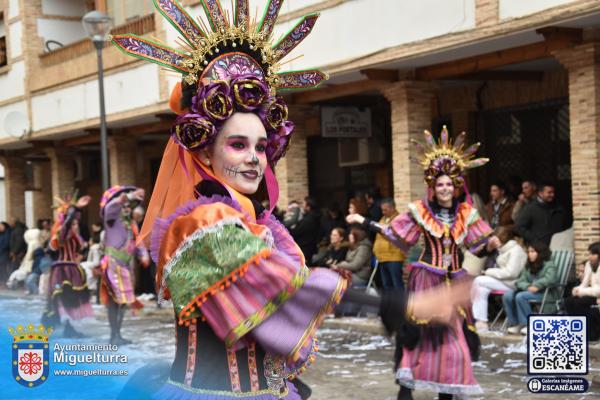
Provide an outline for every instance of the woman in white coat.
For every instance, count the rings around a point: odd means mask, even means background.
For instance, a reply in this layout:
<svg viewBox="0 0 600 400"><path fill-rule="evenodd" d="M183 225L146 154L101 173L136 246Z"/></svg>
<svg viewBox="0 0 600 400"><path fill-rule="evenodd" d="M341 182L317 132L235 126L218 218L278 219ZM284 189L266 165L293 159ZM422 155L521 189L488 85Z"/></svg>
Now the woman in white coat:
<svg viewBox="0 0 600 400"><path fill-rule="evenodd" d="M23 282L24 282L28 274L31 273L33 264L33 254L36 249L42 246L40 229L35 228L25 231L24 235L24 239L27 244L27 252L20 265L20 267L11 274L7 282L7 287L11 289L15 289Z"/></svg>
<svg viewBox="0 0 600 400"><path fill-rule="evenodd" d="M473 311L473 315L476 321L476 327L479 332L488 330L488 298L490 293L495 290L502 291L515 290L515 282L523 269L527 261L527 255L524 249L513 239L513 235L511 229L504 227L499 227L496 233L502 244L498 250L499 254L497 258L495 267L485 270L482 275L475 278L472 289Z"/></svg>

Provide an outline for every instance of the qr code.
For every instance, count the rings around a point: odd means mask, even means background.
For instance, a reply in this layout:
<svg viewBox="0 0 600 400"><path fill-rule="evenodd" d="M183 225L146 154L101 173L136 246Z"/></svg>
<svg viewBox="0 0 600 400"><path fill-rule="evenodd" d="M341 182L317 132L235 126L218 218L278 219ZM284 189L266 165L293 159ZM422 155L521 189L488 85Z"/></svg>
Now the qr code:
<svg viewBox="0 0 600 400"><path fill-rule="evenodd" d="M528 374L588 374L588 347L586 331L586 318L581 316L535 315L531 315L529 319L528 340Z"/></svg>

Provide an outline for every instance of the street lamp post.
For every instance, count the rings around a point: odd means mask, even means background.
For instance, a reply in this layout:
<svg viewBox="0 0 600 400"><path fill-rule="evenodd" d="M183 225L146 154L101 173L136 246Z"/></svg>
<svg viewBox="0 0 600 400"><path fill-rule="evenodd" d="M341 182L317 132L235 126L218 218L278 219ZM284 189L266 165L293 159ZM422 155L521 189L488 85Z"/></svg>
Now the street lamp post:
<svg viewBox="0 0 600 400"><path fill-rule="evenodd" d="M111 19L107 14L97 11L90 11L81 19L86 32L92 41L96 49L97 54L98 72L99 99L100 107L100 125L101 147L102 183L103 190L108 190L110 183L110 179L108 165L108 157L107 132L104 93L103 71L102 50L111 26Z"/></svg>

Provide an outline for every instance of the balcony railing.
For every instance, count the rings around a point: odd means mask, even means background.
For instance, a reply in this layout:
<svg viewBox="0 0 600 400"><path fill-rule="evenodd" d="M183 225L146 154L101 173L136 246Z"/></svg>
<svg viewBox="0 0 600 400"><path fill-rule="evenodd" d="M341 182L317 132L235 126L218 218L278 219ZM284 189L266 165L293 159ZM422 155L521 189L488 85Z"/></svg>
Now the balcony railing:
<svg viewBox="0 0 600 400"><path fill-rule="evenodd" d="M50 66L68 61L94 51L94 47L89 37L44 54L40 55L41 64L44 66ZM111 34L116 34L133 33L139 35L143 35L155 30L154 14L149 14L117 27L111 29Z"/></svg>

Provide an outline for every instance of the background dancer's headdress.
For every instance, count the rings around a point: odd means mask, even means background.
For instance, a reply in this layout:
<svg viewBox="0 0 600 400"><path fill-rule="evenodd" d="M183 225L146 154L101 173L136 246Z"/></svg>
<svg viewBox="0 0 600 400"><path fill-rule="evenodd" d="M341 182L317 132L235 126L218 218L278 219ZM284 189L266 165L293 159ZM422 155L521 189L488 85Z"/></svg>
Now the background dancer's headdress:
<svg viewBox="0 0 600 400"><path fill-rule="evenodd" d="M69 192L67 192L64 198L57 196L54 197L57 203L53 208L56 210L56 219L63 221L71 207L75 208L76 204L78 200L78 189L73 189Z"/></svg>
<svg viewBox="0 0 600 400"><path fill-rule="evenodd" d="M137 187L129 185L116 185L106 190L103 194L100 203L100 215L103 219L104 215L104 210L107 204L112 200L122 194L126 194L137 190ZM133 202L132 209L136 207L139 202Z"/></svg>
<svg viewBox="0 0 600 400"><path fill-rule="evenodd" d="M235 111L256 113L262 121L267 133L268 142L266 151L269 164L265 172L265 180L272 210L277 201L278 187L272 168L287 150L294 126L288 118L287 104L275 94L281 90L314 88L327 79L327 75L317 70L279 72L283 59L310 33L319 15L311 14L304 17L275 44L271 36L284 0L269 0L260 21L250 21L248 0L233 0L233 21L229 21L218 0L202 0L209 27L205 26L201 19L195 20L189 15L177 0L153 0L156 7L183 37L179 42L183 49L175 49L153 40L131 34L112 36L112 42L125 53L157 64L182 74L182 83L177 85L171 94L170 108L179 115L171 131L171 138L165 151L142 231L142 238L147 236L156 217L169 215L180 205L195 198L193 186L202 179L217 179L197 158L197 151L207 147L213 142L220 128ZM234 199L250 212L249 200L224 184Z"/></svg>
<svg viewBox="0 0 600 400"><path fill-rule="evenodd" d="M462 188L465 183L465 175L467 170L482 166L488 162L489 158L480 158L474 159L476 152L481 143L476 143L464 149L466 133L462 132L452 144L447 128L443 126L439 141L436 141L432 134L426 130L424 132L425 143L412 140L411 141L416 147L418 154L418 158L410 158L415 162L421 166L424 170L425 177L424 178L429 187L435 186L435 181L439 176L446 175L451 178L456 188Z"/></svg>

